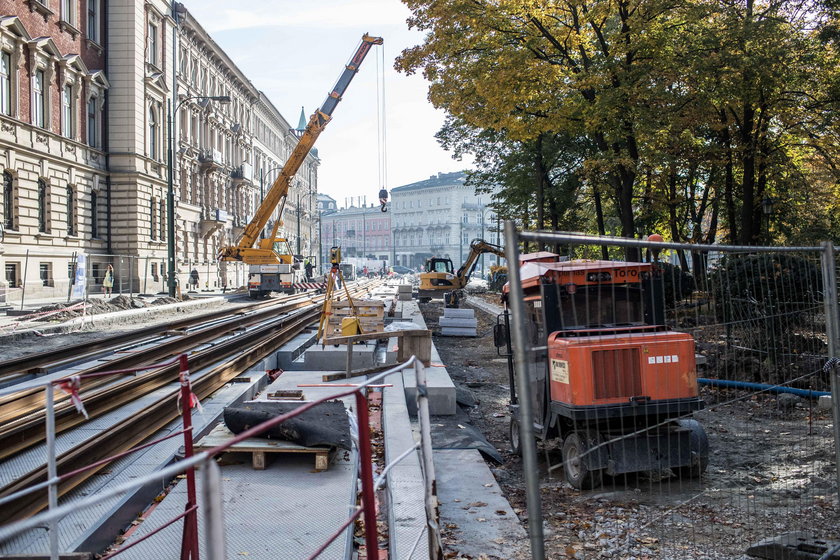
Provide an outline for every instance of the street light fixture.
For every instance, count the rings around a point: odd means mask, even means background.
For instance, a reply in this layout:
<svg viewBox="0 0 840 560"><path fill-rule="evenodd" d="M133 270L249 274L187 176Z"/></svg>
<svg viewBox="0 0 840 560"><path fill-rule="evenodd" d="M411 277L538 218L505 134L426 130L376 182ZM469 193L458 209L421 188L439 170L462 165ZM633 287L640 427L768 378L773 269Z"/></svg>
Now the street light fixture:
<svg viewBox="0 0 840 560"><path fill-rule="evenodd" d="M169 297L175 297L176 293L175 262L175 231L174 208L174 192L173 187L174 173L173 164L174 160L173 151L172 113L177 111L184 102L195 99L214 101L225 104L231 102L231 98L227 96L189 96L179 101L172 110L171 102L167 100L167 138L168 142L167 165L168 170L167 177L167 259L168 293Z"/></svg>

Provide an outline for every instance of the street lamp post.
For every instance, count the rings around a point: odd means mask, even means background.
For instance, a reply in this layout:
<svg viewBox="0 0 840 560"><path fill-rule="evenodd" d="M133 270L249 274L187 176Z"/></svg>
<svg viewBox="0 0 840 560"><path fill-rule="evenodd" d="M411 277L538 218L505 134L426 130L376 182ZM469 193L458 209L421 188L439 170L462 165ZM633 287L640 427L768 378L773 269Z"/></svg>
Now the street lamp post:
<svg viewBox="0 0 840 560"><path fill-rule="evenodd" d="M167 175L167 257L168 292L169 297L175 297L176 293L175 262L175 230L174 207L174 189L173 185L174 179L174 160L172 120L172 114L177 112L181 105L187 100L199 99L224 103L230 103L230 96L190 96L178 101L173 112L171 102L167 100L167 135L168 143L167 166L168 170Z"/></svg>

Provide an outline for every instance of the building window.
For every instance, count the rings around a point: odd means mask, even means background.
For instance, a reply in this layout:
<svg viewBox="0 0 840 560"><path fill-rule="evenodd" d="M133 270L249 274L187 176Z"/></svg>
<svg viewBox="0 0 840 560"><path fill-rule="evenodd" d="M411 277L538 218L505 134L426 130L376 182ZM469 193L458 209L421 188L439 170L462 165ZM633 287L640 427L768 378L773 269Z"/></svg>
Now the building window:
<svg viewBox="0 0 840 560"><path fill-rule="evenodd" d="M92 238L98 238L98 197L96 192L91 192L91 234Z"/></svg>
<svg viewBox="0 0 840 560"><path fill-rule="evenodd" d="M154 107L150 107L149 112L149 123L148 127L149 141L149 157L156 160L158 159L158 144L157 140L158 132L158 124L156 112Z"/></svg>
<svg viewBox="0 0 840 560"><path fill-rule="evenodd" d="M66 193L66 205L67 227L67 236L73 236L76 234L75 221L76 218L75 213L75 194L72 186L68 185Z"/></svg>
<svg viewBox="0 0 840 560"><path fill-rule="evenodd" d="M48 230L47 215L48 211L47 188L46 182L42 179L38 179L38 224L39 232L47 232Z"/></svg>
<svg viewBox="0 0 840 560"><path fill-rule="evenodd" d="M45 98L44 94L45 76L43 69L35 71L32 115L33 125L43 128L45 127Z"/></svg>
<svg viewBox="0 0 840 560"><path fill-rule="evenodd" d="M43 263L39 263L39 275L43 286L48 287L53 286L52 273L52 267L51 263L45 263L41 262Z"/></svg>
<svg viewBox="0 0 840 560"><path fill-rule="evenodd" d="M11 115L11 87L12 83L11 76L11 55L5 51L0 54L0 111L6 115Z"/></svg>
<svg viewBox="0 0 840 560"><path fill-rule="evenodd" d="M5 265L5 279L9 287L20 287L19 278L19 263L8 263L8 261Z"/></svg>
<svg viewBox="0 0 840 560"><path fill-rule="evenodd" d="M165 237L165 218L166 214L165 209L165 203L162 199L159 203L159 239L163 240Z"/></svg>
<svg viewBox="0 0 840 560"><path fill-rule="evenodd" d="M101 284L102 276L102 268L100 263L92 263L91 268L91 276L95 284Z"/></svg>
<svg viewBox="0 0 840 560"><path fill-rule="evenodd" d="M154 281L158 281L159 279L158 270L158 266L157 262L152 262L151 265L151 275Z"/></svg>
<svg viewBox="0 0 840 560"><path fill-rule="evenodd" d="M87 107L87 128L88 144L92 147L98 147L98 135L97 102L97 97L92 97L88 100Z"/></svg>
<svg viewBox="0 0 840 560"><path fill-rule="evenodd" d="M157 66L158 64L158 36L157 38L158 30L156 25L149 23L148 26L148 44L147 61L151 64Z"/></svg>
<svg viewBox="0 0 840 560"><path fill-rule="evenodd" d="M75 0L61 0L61 15L62 19L68 23L73 24L75 23L74 12L73 7Z"/></svg>
<svg viewBox="0 0 840 560"><path fill-rule="evenodd" d="M149 215L150 238L154 241L156 238L156 233L157 229L156 224L156 206L154 198L150 198L149 206L150 216Z"/></svg>
<svg viewBox="0 0 840 560"><path fill-rule="evenodd" d="M74 283L73 281L75 278L76 267L76 263L72 261L68 263L68 279L70 279L72 285Z"/></svg>
<svg viewBox="0 0 840 560"><path fill-rule="evenodd" d="M87 38L95 42L99 42L99 27L98 4L99 0L87 0L88 20Z"/></svg>
<svg viewBox="0 0 840 560"><path fill-rule="evenodd" d="M3 172L3 222L5 229L11 230L15 230L14 209L14 187L12 175L8 172Z"/></svg>
<svg viewBox="0 0 840 560"><path fill-rule="evenodd" d="M73 117L73 106L72 85L65 85L62 91L62 132L65 137L69 138L73 138L74 134Z"/></svg>

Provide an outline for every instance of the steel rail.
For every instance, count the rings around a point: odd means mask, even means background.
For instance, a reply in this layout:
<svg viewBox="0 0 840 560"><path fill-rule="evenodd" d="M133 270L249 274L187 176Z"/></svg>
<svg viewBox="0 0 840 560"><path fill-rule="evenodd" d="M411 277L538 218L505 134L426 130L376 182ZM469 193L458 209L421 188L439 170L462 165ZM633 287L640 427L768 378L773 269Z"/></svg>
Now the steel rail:
<svg viewBox="0 0 840 560"><path fill-rule="evenodd" d="M16 415L4 414L0 406L0 426L0 459L6 458L44 439L44 434L40 426L43 422L44 414L41 397L42 389L38 387L21 392L20 399L26 400L23 412ZM105 413L131 400L123 394L138 387L150 391L166 384L172 375L173 367L140 374L118 384L107 378L94 379L86 382L81 395L91 416ZM209 335L224 336L230 332L229 325L225 323L208 328L208 334L202 331L173 339L173 346L151 348L143 353L130 354L125 357L91 369L73 373L78 374L129 368L159 362L161 353L168 350L170 355L176 355L193 348L192 340L198 345L207 344ZM300 300L275 305L248 316L248 323L258 323L265 320L265 316L296 309L306 305L323 303L323 294L312 294ZM56 408L57 430L62 431L84 422L84 418L75 413L75 408L66 394L56 395ZM104 411L97 406L88 406L87 402L97 404L103 400L109 404ZM237 327L242 327L241 317L234 317L231 322L238 322ZM357 293L366 290L367 284L355 287ZM191 360L202 360L202 353L197 353ZM235 336L234 340L242 340Z"/></svg>
<svg viewBox="0 0 840 560"><path fill-rule="evenodd" d="M177 355L191 348L210 342L228 334L232 331L244 327L241 317L233 317L230 321L166 340L159 345L142 352L132 353L84 370L74 372L74 374L87 374L110 370L127 369L153 363L163 358ZM32 421L41 424L44 416L42 390L39 386L0 398L0 459L7 457L23 448L27 441L30 445L38 441L28 438L18 439L16 444L6 438L10 435L16 433L23 427L31 425ZM250 326L279 313L284 313L313 304L314 299L306 299L290 303L286 303L262 309L247 317L246 323ZM115 382L112 378L103 378L86 381L82 395L84 399ZM56 395L56 416L71 413L75 410L67 394ZM138 376L134 379L156 377L156 370Z"/></svg>
<svg viewBox="0 0 840 560"><path fill-rule="evenodd" d="M114 426L57 457L58 469L65 472L77 470L88 464L122 451L140 443L178 417L178 402L179 390L176 388L141 412L119 422ZM290 340L316 319L320 307L313 303L310 308L298 311L294 314L246 334L250 340L246 342L241 335L234 338L235 358L228 352L222 357L216 357L216 364L223 359L229 360L193 380L193 392L200 398L205 398L229 381L274 351L276 347ZM0 524L28 517L47 506L47 492L40 492L6 505L0 512ZM0 496L5 496L30 485L44 482L47 478L46 465L35 469L0 489ZM100 469L91 469L65 481L59 488L59 495L65 494L95 474ZM206 355L204 363L193 355L190 362L191 370L196 371L213 365L206 363L213 359ZM216 350L224 345L220 344L207 350ZM284 323L282 327L277 328L277 323ZM108 406L100 401L99 406ZM357 290L364 291L366 286Z"/></svg>
<svg viewBox="0 0 840 560"><path fill-rule="evenodd" d="M164 325L158 325L136 329L131 331L108 336L94 341L64 346L32 355L0 361L0 383L12 378L25 375L36 375L43 372L47 366L58 367L68 364L79 363L85 359L94 357L113 348L141 342L147 339L152 339L164 335L166 331L183 329L202 324L208 321L225 318L235 312L242 313L289 302L291 300L307 296L303 294L296 294L265 301L243 305L235 309L223 309L169 322ZM68 354L74 358L67 358Z"/></svg>

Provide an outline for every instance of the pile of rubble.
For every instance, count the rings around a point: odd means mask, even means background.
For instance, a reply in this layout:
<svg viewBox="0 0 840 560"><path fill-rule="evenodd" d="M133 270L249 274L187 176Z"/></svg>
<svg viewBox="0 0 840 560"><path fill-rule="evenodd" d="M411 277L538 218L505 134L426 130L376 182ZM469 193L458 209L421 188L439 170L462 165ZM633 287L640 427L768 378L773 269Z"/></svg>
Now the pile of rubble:
<svg viewBox="0 0 840 560"><path fill-rule="evenodd" d="M90 299L85 304L80 300L67 303L58 303L46 305L31 313L38 318L34 319L41 322L64 322L82 316L83 314L94 315L150 307L178 302L175 298L166 297L152 298L138 298L122 295L107 299Z"/></svg>

